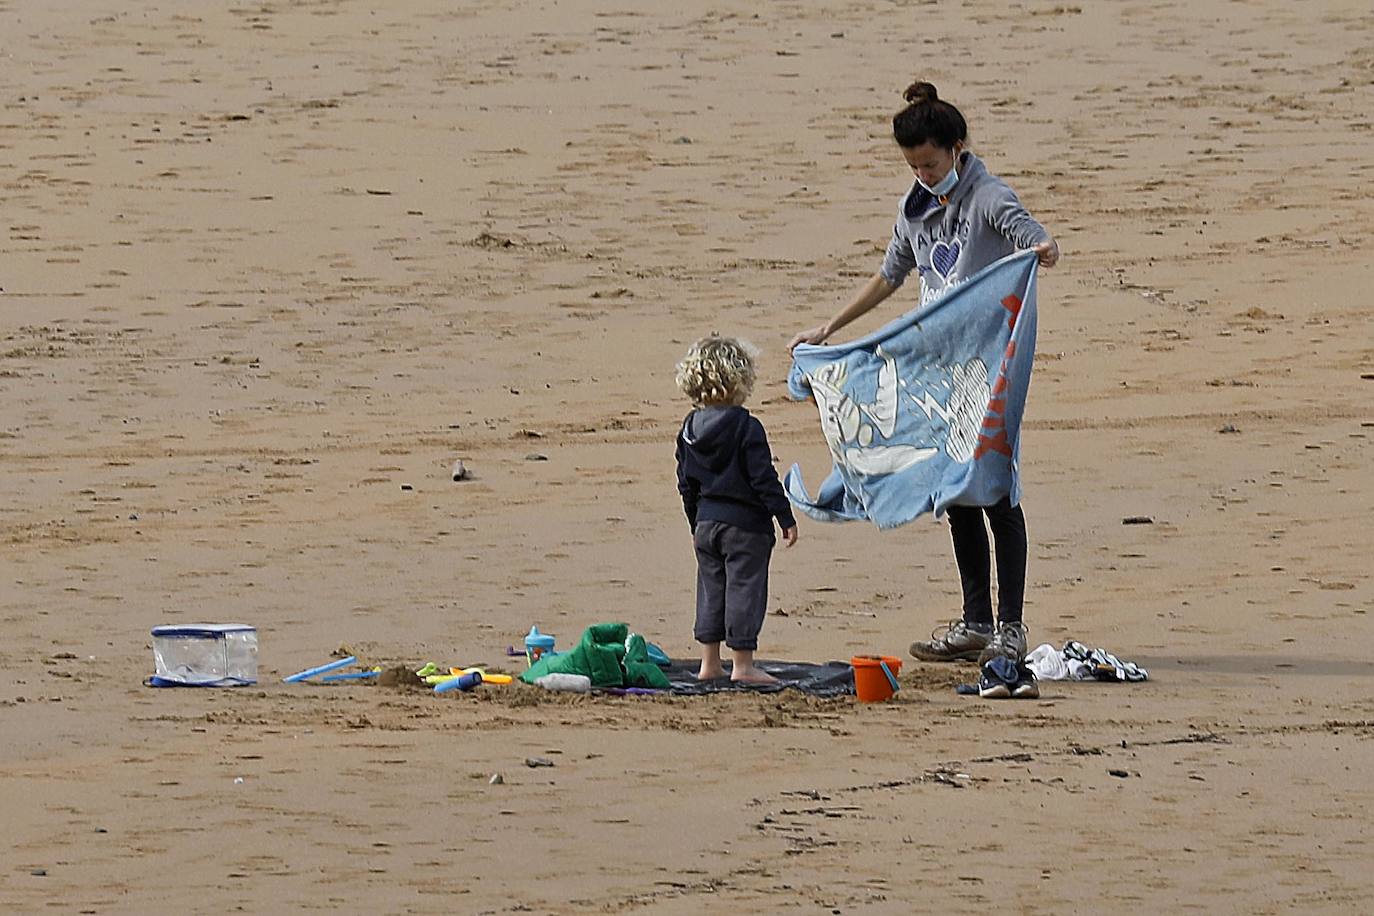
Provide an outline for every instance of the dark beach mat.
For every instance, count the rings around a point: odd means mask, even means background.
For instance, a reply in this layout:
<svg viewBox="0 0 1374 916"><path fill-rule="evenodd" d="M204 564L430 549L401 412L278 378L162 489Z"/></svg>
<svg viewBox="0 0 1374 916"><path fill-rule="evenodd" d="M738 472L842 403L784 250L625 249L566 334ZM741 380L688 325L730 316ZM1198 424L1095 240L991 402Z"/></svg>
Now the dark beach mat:
<svg viewBox="0 0 1374 916"><path fill-rule="evenodd" d="M853 670L848 663L835 661L822 664L764 660L756 661L756 665L780 680L778 685L749 685L732 683L727 677L710 681L699 681L695 676L701 661L694 659L675 659L662 669L670 681L672 693L682 695L699 695L724 692L741 691L773 693L786 689L795 689L807 694L820 697L835 697L854 694ZM728 672L732 664L727 660L723 665Z"/></svg>

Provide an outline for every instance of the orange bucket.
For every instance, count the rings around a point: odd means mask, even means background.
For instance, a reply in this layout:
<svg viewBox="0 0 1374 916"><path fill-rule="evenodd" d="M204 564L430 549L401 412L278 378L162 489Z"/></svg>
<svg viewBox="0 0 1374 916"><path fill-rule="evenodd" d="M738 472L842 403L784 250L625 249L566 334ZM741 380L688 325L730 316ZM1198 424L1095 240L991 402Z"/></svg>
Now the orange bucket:
<svg viewBox="0 0 1374 916"><path fill-rule="evenodd" d="M899 688L897 679L902 663L899 657L864 655L851 658L856 695L860 702L882 702L890 699Z"/></svg>

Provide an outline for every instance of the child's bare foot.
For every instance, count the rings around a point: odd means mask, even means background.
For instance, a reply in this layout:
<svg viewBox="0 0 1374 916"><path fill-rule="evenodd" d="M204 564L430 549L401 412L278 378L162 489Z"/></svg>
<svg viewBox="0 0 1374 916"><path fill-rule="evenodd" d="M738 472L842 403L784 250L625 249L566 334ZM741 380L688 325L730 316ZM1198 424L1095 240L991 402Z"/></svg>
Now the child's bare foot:
<svg viewBox="0 0 1374 916"><path fill-rule="evenodd" d="M726 673L722 665L720 646L719 642L702 644L702 659L697 676L697 680L712 680L725 677Z"/></svg>
<svg viewBox="0 0 1374 916"><path fill-rule="evenodd" d="M736 665L731 676L732 682L765 685L778 683L778 679L760 668L752 665L746 666Z"/></svg>

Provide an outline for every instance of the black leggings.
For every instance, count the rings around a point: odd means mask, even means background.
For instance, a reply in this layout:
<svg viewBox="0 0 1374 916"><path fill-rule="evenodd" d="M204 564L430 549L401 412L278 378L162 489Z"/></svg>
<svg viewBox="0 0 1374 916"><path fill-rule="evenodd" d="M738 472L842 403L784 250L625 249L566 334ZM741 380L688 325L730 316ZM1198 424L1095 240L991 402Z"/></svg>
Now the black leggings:
<svg viewBox="0 0 1374 916"><path fill-rule="evenodd" d="M993 620L991 599L989 541L983 518L985 513L993 533L998 579L998 621L1004 623L1022 621L1027 559L1027 538L1024 515L1019 505L1013 508L1005 498L995 505L984 507L951 506L947 509L955 556L961 579L963 594L963 618L966 623L991 624Z"/></svg>

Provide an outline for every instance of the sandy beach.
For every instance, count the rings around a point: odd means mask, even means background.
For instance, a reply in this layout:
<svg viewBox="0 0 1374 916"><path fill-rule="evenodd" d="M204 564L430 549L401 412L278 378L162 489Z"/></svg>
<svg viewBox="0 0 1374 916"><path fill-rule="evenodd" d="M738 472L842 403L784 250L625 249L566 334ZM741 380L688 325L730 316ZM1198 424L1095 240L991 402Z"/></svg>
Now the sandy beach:
<svg viewBox="0 0 1374 916"><path fill-rule="evenodd" d="M0 0L0 803L0 912L698 913L705 907L788 913L1365 912L1374 893L1374 666L1371 656L1374 350L1369 289L1374 281L1374 14L1365 2L740 3L267 2L237 5ZM714 330L747 337L763 350L752 409L766 424L779 463L818 481L830 467L814 408L787 398L788 339L834 312L878 265L910 174L890 138L901 89L919 75L969 116L973 148L1059 240L1064 260L1041 274L1036 371L1021 443L1031 547L1026 612L1032 644L1078 639L1146 666L1147 684L1044 683L1039 701L997 702L954 694L976 666L918 664L905 647L959 612L959 585L945 523L927 517L895 531L801 521L801 542L776 554L761 657L821 662L875 652L904 656L901 691L887 704L783 694L576 698L509 686L438 696L416 689L280 682L342 649L379 665L446 663L521 670L505 652L534 624L569 644L588 624L620 619L679 657L692 656L694 558L674 480L673 439L685 410L672 369L691 341ZM232 690L151 690L151 627L189 621L252 623L261 637L259 686ZM840 336L869 332L918 303L907 288Z"/></svg>

